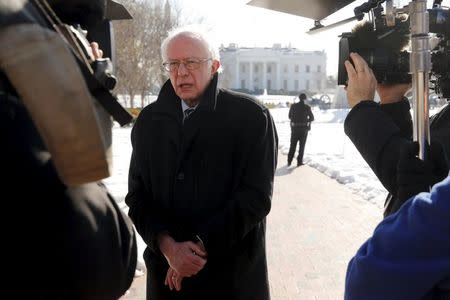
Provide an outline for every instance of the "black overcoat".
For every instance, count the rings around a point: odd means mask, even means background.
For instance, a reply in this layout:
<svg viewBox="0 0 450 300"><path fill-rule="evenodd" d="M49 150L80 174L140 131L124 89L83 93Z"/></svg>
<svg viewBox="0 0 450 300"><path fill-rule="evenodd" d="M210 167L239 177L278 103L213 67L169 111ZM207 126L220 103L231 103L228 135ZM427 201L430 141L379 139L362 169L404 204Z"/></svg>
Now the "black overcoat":
<svg viewBox="0 0 450 300"><path fill-rule="evenodd" d="M129 192L125 200L130 208L129 213L138 231L148 246L144 255L148 270L148 299L231 299L260 300L269 299L265 246L265 217L270 212L274 173L276 166L278 140L274 124L269 111L249 96L217 88L217 75L215 75L196 110L183 124L180 98L176 95L169 80L163 87L156 102L149 105L142 111L135 124L131 136L133 148L129 177ZM195 234L201 237L208 253L208 263L196 276L184 279L181 292L171 292L164 284L168 264L155 243L156 235L165 230L178 241L194 241Z"/></svg>
<svg viewBox="0 0 450 300"><path fill-rule="evenodd" d="M398 188L397 179L397 164L401 155L409 145L412 138L412 123L410 111L410 104L406 98L402 101L391 104L380 105L372 101L364 101L355 106L350 112L345 121L344 127L347 134L363 157L379 179L383 185L390 193L385 208L385 216L397 211L406 200L401 200L396 196ZM431 142L439 144L442 148L447 161L450 162L450 106L447 104L441 111L431 118L430 123L430 134Z"/></svg>

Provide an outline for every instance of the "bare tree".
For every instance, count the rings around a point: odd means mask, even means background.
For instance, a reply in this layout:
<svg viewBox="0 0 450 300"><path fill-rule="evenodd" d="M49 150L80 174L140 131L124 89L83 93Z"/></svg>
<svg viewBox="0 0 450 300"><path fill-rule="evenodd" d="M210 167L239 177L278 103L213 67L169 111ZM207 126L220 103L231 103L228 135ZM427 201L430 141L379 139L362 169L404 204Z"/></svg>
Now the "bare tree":
<svg viewBox="0 0 450 300"><path fill-rule="evenodd" d="M117 59L116 64L116 73L118 80L116 92L122 94L129 95L130 99L130 107L134 107L134 98L137 94L141 96L141 107L143 107L145 97L150 91L159 89L167 78L161 67L162 63L161 58L160 48L162 41L167 35L168 31L178 25L178 19L179 13L171 4L168 0L126 0L121 0L122 4L124 4L133 16L133 20L125 21L121 21L115 24L116 54Z"/></svg>

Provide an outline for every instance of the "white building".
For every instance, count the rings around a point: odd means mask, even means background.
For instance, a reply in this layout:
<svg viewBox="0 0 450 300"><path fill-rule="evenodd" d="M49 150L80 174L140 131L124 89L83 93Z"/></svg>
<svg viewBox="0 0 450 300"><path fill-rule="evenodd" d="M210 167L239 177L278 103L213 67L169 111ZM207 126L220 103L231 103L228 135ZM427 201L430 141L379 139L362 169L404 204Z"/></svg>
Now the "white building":
<svg viewBox="0 0 450 300"><path fill-rule="evenodd" d="M271 48L240 48L235 44L231 44L227 47L221 47L220 55L222 64L224 69L221 81L221 85L231 89L248 91L256 93L263 91L265 89L270 93L287 93L294 94L303 91L309 92L311 94L320 92L325 88L326 80L326 53L322 51L301 51L295 48L282 48L280 44L276 44Z"/></svg>

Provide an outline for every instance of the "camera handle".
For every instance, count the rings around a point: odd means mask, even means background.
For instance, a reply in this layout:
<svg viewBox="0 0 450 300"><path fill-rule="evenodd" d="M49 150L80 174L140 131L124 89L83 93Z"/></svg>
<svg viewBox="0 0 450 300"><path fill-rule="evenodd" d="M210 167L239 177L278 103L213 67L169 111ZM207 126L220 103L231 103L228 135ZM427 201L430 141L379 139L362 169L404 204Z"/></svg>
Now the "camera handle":
<svg viewBox="0 0 450 300"><path fill-rule="evenodd" d="M425 0L414 0L409 4L410 14L411 47L410 60L410 73L412 74L413 102L413 110L414 114L413 119L414 126L413 131L414 140L419 142L420 147L419 154L419 158L423 160L427 159L428 152L430 141L429 116L429 76L431 69L431 58L429 30L429 18Z"/></svg>
<svg viewBox="0 0 450 300"><path fill-rule="evenodd" d="M94 75L94 71L91 66L88 59L90 48L90 46L86 39L76 30L71 26L64 24L54 12L46 0L34 0L33 2L51 27L54 29L67 44L73 53L83 75L87 86L92 95L113 118L122 126L123 126L131 122L133 118L131 114L121 106L117 99Z"/></svg>

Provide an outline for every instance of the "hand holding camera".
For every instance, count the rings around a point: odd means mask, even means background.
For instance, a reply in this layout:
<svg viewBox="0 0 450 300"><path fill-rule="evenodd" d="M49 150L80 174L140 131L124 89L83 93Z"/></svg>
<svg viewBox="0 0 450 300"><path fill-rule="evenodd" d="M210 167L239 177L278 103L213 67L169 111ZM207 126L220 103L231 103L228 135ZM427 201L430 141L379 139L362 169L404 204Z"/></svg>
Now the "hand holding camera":
<svg viewBox="0 0 450 300"><path fill-rule="evenodd" d="M100 59L103 58L103 52L99 47L98 43L97 42L93 42L89 44L91 47L94 60Z"/></svg>
<svg viewBox="0 0 450 300"><path fill-rule="evenodd" d="M369 100L373 101L375 94L375 90L377 86L377 81L371 69L360 55L356 53L351 53L350 56L353 62L353 65L349 60L345 61L345 67L347 71L348 75L348 86L346 87L348 100L349 104L352 108L362 101Z"/></svg>

